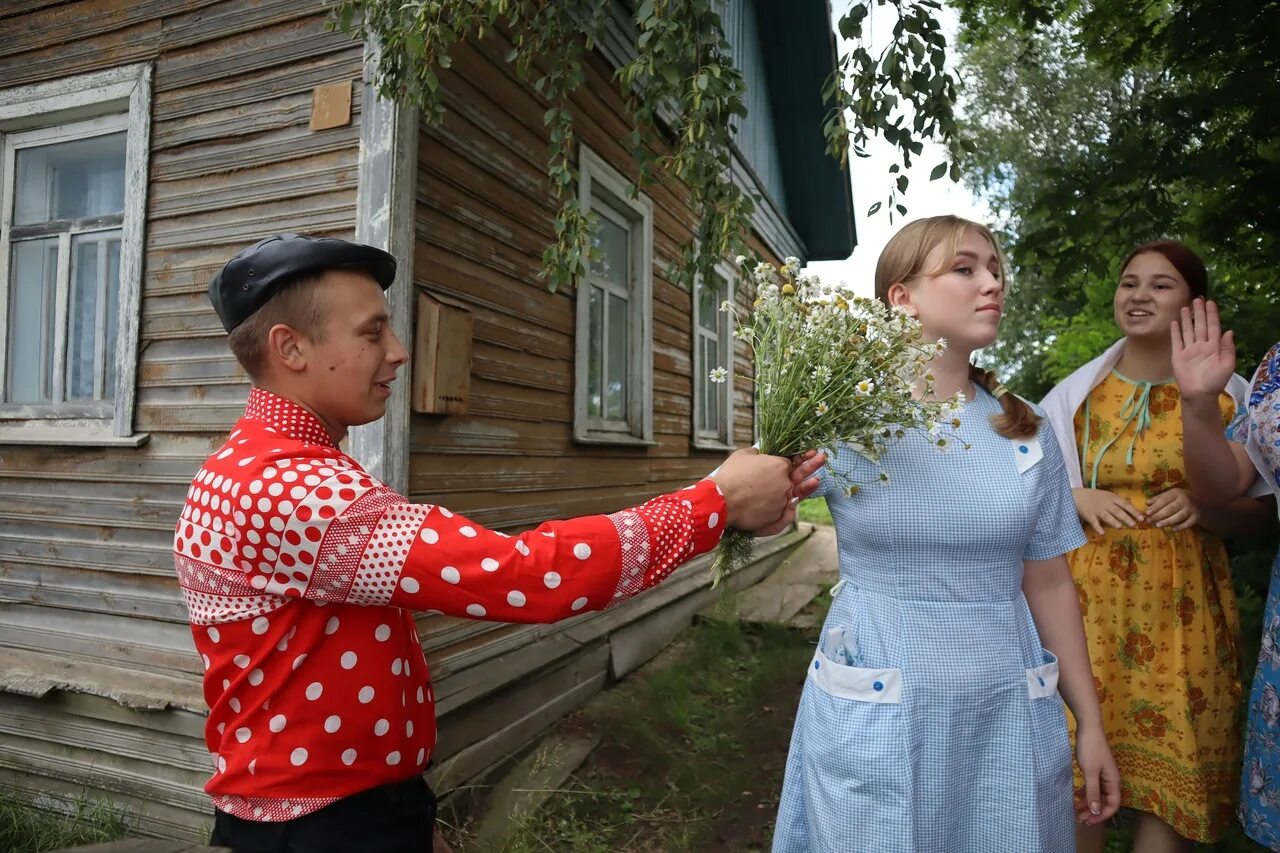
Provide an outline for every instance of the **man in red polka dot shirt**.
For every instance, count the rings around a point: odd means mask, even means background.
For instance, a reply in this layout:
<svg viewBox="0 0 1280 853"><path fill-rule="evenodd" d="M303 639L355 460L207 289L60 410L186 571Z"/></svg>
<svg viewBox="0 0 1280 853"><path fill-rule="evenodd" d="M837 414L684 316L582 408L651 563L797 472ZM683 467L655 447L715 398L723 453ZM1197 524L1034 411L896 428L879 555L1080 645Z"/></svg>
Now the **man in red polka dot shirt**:
<svg viewBox="0 0 1280 853"><path fill-rule="evenodd" d="M369 475L338 447L350 427L381 418L405 350L391 328L383 292L395 279L396 261L384 251L339 240L278 234L249 247L228 261L209 286L210 299L229 335L228 345L254 381L246 409L226 441L196 473L175 533L174 560L205 672L204 691L210 710L205 736L215 767L206 787L216 806L213 842L251 853L271 851L424 851L432 849L435 799L422 778L436 735L431 684L411 610L506 622L550 622L615 605L663 580L683 562L716 546L726 526L771 534L790 524L795 499L812 493L823 458L815 453L797 463L744 450L732 454L711 478L627 511L544 523L515 537L491 531L438 505L412 503Z"/></svg>

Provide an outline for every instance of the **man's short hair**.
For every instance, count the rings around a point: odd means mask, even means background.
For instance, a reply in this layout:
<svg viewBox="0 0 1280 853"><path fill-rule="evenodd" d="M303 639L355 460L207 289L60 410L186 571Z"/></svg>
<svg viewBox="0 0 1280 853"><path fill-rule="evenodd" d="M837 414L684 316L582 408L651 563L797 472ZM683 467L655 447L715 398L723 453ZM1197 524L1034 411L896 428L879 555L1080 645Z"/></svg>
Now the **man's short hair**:
<svg viewBox="0 0 1280 853"><path fill-rule="evenodd" d="M251 378L258 378L266 366L268 331L277 324L288 325L314 342L323 343L327 314L319 297L318 286L325 272L317 271L302 274L279 286L272 296L229 334L227 344L237 360Z"/></svg>

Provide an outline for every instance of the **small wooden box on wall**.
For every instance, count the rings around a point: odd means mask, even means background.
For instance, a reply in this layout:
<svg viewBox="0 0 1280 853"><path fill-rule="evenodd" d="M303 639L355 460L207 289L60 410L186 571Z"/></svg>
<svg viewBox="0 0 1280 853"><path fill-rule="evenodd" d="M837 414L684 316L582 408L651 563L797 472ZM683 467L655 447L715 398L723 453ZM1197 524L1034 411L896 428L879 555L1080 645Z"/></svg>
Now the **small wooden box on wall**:
<svg viewBox="0 0 1280 853"><path fill-rule="evenodd" d="M413 374L412 405L414 412L456 415L468 412L470 378L472 361L473 317L468 310L419 291L417 317L413 353Z"/></svg>

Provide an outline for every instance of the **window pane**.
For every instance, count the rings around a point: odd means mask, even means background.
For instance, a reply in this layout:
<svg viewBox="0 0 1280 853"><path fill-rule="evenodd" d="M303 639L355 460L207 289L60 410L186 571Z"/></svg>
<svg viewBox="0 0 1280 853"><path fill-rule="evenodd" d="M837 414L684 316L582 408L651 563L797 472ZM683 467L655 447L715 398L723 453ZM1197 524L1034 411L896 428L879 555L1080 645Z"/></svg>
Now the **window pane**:
<svg viewBox="0 0 1280 853"><path fill-rule="evenodd" d="M714 333L718 327L718 314L719 306L724 300L722 285L722 280L716 277L710 287L700 282L699 289L699 325L703 328Z"/></svg>
<svg viewBox="0 0 1280 853"><path fill-rule="evenodd" d="M107 253L107 280L106 284L107 300L105 319L106 338L104 350L102 399L113 400L116 381L115 361L118 317L121 263L121 238L118 232L109 242Z"/></svg>
<svg viewBox="0 0 1280 853"><path fill-rule="evenodd" d="M592 249L591 272L610 282L624 286L628 284L628 261L629 231L602 215L597 214L597 227L592 239Z"/></svg>
<svg viewBox="0 0 1280 853"><path fill-rule="evenodd" d="M607 341L607 360L605 410L604 416L609 419L625 420L627 416L627 383L629 340L628 328L629 324L628 301L609 293L607 319L608 328Z"/></svg>
<svg viewBox="0 0 1280 853"><path fill-rule="evenodd" d="M720 364L716 344L714 340L708 337L700 336L700 344L702 348L702 361L705 367L700 378L701 382L701 398L702 421L699 428L705 431L717 431L719 424L718 408L716 402L721 393L721 386L709 380L709 371L715 368L725 366Z"/></svg>
<svg viewBox="0 0 1280 853"><path fill-rule="evenodd" d="M57 275L57 237L16 243L12 245L9 316L6 358L7 372L7 400L11 402L48 402L52 400L55 298Z"/></svg>
<svg viewBox="0 0 1280 853"><path fill-rule="evenodd" d="M68 311L68 326L65 395L68 400L112 399L114 388L108 377L113 377L112 362L114 355L114 308L119 276L119 238L115 232L75 236L72 242L71 290Z"/></svg>
<svg viewBox="0 0 1280 853"><path fill-rule="evenodd" d="M604 293L597 287L588 285L589 297L589 321L587 354L588 364L587 397L587 411L589 416L601 417L603 413L602 379L604 368L603 339L604 323L603 317L604 305Z"/></svg>
<svg viewBox="0 0 1280 853"><path fill-rule="evenodd" d="M45 146L18 149L16 163L15 225L25 225L61 219L73 219L123 213L126 131Z"/></svg>

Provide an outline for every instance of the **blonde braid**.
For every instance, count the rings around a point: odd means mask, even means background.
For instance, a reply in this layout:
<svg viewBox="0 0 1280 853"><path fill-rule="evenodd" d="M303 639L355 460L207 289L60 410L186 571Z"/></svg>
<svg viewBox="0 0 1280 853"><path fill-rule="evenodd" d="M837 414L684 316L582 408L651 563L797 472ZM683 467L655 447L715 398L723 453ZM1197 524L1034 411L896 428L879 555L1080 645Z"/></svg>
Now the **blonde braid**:
<svg viewBox="0 0 1280 853"><path fill-rule="evenodd" d="M1027 403L1004 386L994 372L970 364L969 376L972 381L986 389L1001 405L1002 413L992 418L992 425L999 434L1008 438L1027 438L1036 435L1041 419Z"/></svg>

